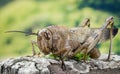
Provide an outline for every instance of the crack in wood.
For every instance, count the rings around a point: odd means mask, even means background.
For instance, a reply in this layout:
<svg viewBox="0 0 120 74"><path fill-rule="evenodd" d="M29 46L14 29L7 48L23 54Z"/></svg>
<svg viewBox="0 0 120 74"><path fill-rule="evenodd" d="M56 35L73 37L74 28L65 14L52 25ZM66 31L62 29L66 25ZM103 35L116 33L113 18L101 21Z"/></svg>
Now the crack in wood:
<svg viewBox="0 0 120 74"><path fill-rule="evenodd" d="M35 67L39 72L39 74L40 74L41 70L38 68L37 63L35 63Z"/></svg>

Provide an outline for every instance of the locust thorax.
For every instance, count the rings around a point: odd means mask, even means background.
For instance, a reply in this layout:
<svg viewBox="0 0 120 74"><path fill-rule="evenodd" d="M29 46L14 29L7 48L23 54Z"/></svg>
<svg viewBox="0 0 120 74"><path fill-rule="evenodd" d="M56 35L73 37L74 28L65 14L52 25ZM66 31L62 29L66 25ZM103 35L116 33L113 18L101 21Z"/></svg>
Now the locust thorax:
<svg viewBox="0 0 120 74"><path fill-rule="evenodd" d="M44 54L49 54L51 50L52 46L52 34L49 30L45 29L41 29L43 30L38 31L37 41L38 47Z"/></svg>

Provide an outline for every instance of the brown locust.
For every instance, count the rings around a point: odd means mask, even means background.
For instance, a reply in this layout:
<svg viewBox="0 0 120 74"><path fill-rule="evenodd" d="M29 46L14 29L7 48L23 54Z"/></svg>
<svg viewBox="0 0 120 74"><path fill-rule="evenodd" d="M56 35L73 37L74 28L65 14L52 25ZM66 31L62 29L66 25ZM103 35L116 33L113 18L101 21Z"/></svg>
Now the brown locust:
<svg viewBox="0 0 120 74"><path fill-rule="evenodd" d="M61 26L49 26L45 28L41 29L36 33L29 33L29 35L36 35L37 37L37 42L35 42L31 44L33 45L35 43L37 43L36 44L40 50L41 51L46 55L51 53L61 57L63 59L65 57L70 58L74 57L77 53L83 52L84 54L84 62L86 59L86 55L89 54L91 58L98 58L100 56L100 52L96 47L96 45L110 39L110 45L109 54L107 60L111 59L110 58L111 51L112 47L112 38L117 34L118 30L118 28L114 28L114 23L112 15L111 17L107 18L105 22L100 28L90 28L90 19L86 19L81 26L73 28L69 28ZM25 33L27 32L21 31L6 31L9 32L18 32ZM33 47L33 55L37 54L36 53ZM107 27L110 26L110 28Z"/></svg>

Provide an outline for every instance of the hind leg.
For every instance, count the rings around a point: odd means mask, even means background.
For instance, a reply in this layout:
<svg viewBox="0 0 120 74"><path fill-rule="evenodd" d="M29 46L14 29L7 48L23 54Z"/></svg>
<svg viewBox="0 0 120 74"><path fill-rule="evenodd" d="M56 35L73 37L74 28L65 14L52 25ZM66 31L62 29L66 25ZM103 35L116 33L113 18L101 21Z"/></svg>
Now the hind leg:
<svg viewBox="0 0 120 74"><path fill-rule="evenodd" d="M91 57L89 58L95 59L99 58L101 54L98 48L94 48L87 54Z"/></svg>

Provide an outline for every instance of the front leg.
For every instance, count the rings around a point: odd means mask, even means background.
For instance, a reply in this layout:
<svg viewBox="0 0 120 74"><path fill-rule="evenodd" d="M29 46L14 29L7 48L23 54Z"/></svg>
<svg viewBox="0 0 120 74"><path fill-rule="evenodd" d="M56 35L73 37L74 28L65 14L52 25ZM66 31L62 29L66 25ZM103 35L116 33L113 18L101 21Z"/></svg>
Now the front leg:
<svg viewBox="0 0 120 74"><path fill-rule="evenodd" d="M32 40L31 42L32 46L32 56L38 55L38 56L42 54L40 52L37 54L35 50L35 46L38 46L36 41Z"/></svg>
<svg viewBox="0 0 120 74"><path fill-rule="evenodd" d="M32 47L32 56L35 56L36 54L36 53L34 45L35 44L37 43L35 41L31 41Z"/></svg>
<svg viewBox="0 0 120 74"><path fill-rule="evenodd" d="M37 42L33 40L31 41L32 49L32 55L29 55L27 56L29 57L33 56L32 57L36 55L35 46L33 46L37 44Z"/></svg>

